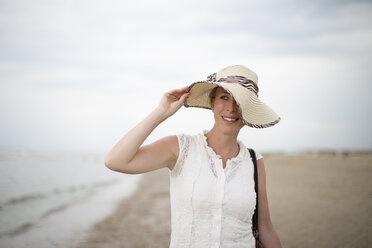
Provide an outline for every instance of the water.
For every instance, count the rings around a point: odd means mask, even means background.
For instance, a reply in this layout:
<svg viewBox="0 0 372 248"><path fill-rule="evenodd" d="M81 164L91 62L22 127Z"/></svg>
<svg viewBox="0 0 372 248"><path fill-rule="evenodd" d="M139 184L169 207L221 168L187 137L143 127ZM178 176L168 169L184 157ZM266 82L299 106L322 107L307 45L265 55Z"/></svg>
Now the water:
<svg viewBox="0 0 372 248"><path fill-rule="evenodd" d="M119 200L130 195L136 188L140 176L126 175L113 172L107 169L103 164L104 154L96 153L38 152L16 151L0 151L0 247L70 247L81 240L91 226L112 212Z"/></svg>

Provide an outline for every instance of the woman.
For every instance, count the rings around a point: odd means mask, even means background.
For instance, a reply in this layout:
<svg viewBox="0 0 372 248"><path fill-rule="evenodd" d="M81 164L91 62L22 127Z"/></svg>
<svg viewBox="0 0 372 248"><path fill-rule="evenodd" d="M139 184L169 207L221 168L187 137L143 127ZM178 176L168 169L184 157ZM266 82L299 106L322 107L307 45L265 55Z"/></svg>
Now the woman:
<svg viewBox="0 0 372 248"><path fill-rule="evenodd" d="M165 167L170 169L171 216L172 230L170 247L255 247L255 242L252 232L252 217L256 204L256 194L254 189L253 168L252 158L243 144L237 140L239 132L244 125L259 128L268 127L278 123L280 119L276 113L258 99L257 75L242 65L226 67L218 72L209 76L207 80L194 83L190 86L168 92L163 96L159 105L141 122L124 136L107 155L105 165L112 170L124 173L135 174L143 173ZM192 136L186 135L168 136L148 145L142 146L143 142L158 125L176 112L183 104L187 107L199 107L213 109L215 123L212 129L201 134ZM271 223L266 192L266 182L265 171L262 156L256 152L258 172L258 213L258 227L260 231L260 240L263 245L270 248L281 247L280 241Z"/></svg>

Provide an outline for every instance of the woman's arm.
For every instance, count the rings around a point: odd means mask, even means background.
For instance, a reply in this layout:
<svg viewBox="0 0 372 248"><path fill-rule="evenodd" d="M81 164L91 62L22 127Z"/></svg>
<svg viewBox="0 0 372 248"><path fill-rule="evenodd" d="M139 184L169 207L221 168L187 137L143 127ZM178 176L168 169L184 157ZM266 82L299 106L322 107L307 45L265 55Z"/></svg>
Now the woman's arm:
<svg viewBox="0 0 372 248"><path fill-rule="evenodd" d="M141 146L145 140L158 125L176 112L181 107L189 93L186 93L188 87L183 87L185 88L170 91L164 94L158 107L153 110L147 117L132 129L122 138L118 142L107 155L105 159L105 164L109 169L120 172L131 174L137 174L146 172L165 167L173 168L178 156L178 142L176 136L168 136L153 143L142 147Z"/></svg>
<svg viewBox="0 0 372 248"><path fill-rule="evenodd" d="M272 224L270 216L267 196L266 187L266 177L263 159L259 159L257 162L258 178L258 191L259 198L258 203L259 207L258 216L258 221L259 237L260 241L265 247L274 248L280 248L282 247L278 236Z"/></svg>

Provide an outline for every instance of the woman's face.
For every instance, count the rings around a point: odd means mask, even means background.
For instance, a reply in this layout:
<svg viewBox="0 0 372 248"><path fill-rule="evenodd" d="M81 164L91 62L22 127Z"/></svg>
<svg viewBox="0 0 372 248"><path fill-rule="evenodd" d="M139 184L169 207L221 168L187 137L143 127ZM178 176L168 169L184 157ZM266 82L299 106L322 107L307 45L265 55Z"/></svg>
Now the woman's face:
<svg viewBox="0 0 372 248"><path fill-rule="evenodd" d="M240 112L239 107L232 96L226 91L222 87L218 87L215 96L212 100L212 109L214 113L215 123L225 131L239 131L244 125L242 121Z"/></svg>

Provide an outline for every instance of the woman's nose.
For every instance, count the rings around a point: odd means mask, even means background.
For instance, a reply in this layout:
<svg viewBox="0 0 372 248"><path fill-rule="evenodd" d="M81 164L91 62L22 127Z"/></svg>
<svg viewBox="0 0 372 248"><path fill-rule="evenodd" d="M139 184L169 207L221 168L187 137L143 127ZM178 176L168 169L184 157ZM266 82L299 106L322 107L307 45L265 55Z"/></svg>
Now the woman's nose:
<svg viewBox="0 0 372 248"><path fill-rule="evenodd" d="M233 100L229 101L228 106L228 110L234 112L238 112L239 108L236 102L234 101L236 100L231 99Z"/></svg>

